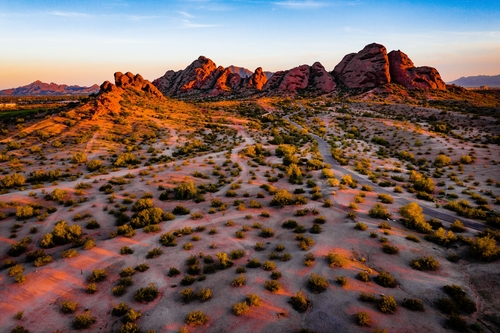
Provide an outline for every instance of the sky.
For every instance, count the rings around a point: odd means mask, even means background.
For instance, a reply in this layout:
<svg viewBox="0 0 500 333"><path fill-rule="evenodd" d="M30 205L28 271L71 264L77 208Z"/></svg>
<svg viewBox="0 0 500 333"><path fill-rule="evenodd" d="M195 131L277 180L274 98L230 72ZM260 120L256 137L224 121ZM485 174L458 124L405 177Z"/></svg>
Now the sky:
<svg viewBox="0 0 500 333"><path fill-rule="evenodd" d="M463 76L500 74L500 0L421 0L407 1L385 0L285 0L267 1L251 0L29 0L0 0L0 89L22 86L37 80L62 84L90 85L112 79L115 71L138 73L150 80L160 77L168 70L182 70L202 54L223 67L234 65L254 69L261 66L265 71L283 70L318 61L330 72L347 53L357 52L372 41L382 44L389 50L400 50L406 53L416 65L436 67L445 81L451 81Z"/></svg>

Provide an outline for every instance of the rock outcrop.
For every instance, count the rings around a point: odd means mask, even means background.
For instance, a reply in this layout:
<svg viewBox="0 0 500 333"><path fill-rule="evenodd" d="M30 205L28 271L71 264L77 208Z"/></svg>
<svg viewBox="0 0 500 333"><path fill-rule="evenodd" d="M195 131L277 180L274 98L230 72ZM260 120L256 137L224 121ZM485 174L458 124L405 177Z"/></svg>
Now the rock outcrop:
<svg viewBox="0 0 500 333"><path fill-rule="evenodd" d="M322 94L330 92L335 88L335 83L333 78L318 61L312 65L314 66L303 65L287 71L280 71L275 73L262 89L267 92L272 92L280 94L293 94L300 90L306 91L315 94Z"/></svg>
<svg viewBox="0 0 500 333"><path fill-rule="evenodd" d="M101 95L110 92L120 92L120 89L130 88L143 91L155 97L160 99L164 98L163 94L149 81L144 79L140 74L134 76L132 73L128 72L124 74L120 72L116 72L114 75L115 81L115 85L108 81L105 81L102 85L101 83L99 94Z"/></svg>
<svg viewBox="0 0 500 333"><path fill-rule="evenodd" d="M342 60L334 69L334 71L345 85L350 88L371 88L383 85L390 82L389 61L386 49L383 45L374 43L368 45L361 51L355 54L347 54Z"/></svg>
<svg viewBox="0 0 500 333"><path fill-rule="evenodd" d="M398 50L399 51L392 51L388 54L390 69L391 82L399 84L408 89L429 89L446 90L446 84L441 78L439 72L434 68L425 66L423 67L415 67L410 58L404 53Z"/></svg>

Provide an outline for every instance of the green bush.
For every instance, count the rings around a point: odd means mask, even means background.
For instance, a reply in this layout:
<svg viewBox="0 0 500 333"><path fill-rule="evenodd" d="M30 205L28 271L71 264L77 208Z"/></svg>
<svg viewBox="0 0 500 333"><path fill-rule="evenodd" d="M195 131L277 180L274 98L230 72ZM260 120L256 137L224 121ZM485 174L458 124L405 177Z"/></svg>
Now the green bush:
<svg viewBox="0 0 500 333"><path fill-rule="evenodd" d="M385 219L389 218L391 214L388 211L386 207L379 203L376 203L369 211L369 215L370 217L375 218Z"/></svg>
<svg viewBox="0 0 500 333"><path fill-rule="evenodd" d="M359 273L355 276L361 281L366 282L370 282L370 274L366 271L361 271L363 272L357 272Z"/></svg>
<svg viewBox="0 0 500 333"><path fill-rule="evenodd" d="M336 253L328 253L325 257L328 263L331 268L338 267L343 267L347 264L348 260L342 256Z"/></svg>
<svg viewBox="0 0 500 333"><path fill-rule="evenodd" d="M126 314L129 309L129 308L126 304L122 302L122 303L115 305L112 310L112 315L115 316L122 316Z"/></svg>
<svg viewBox="0 0 500 333"><path fill-rule="evenodd" d="M88 276L87 281L92 282L100 282L105 280L107 275L105 269L94 269L91 274L92 275Z"/></svg>
<svg viewBox="0 0 500 333"><path fill-rule="evenodd" d="M496 240L490 236L483 237L476 237L470 245L469 252L472 256L480 260L487 261L492 261L498 259L500 256L500 248L496 244Z"/></svg>
<svg viewBox="0 0 500 333"><path fill-rule="evenodd" d="M327 290L329 286L329 284L325 277L322 276L314 273L312 273L309 278L307 284L310 290L315 293L321 293Z"/></svg>
<svg viewBox="0 0 500 333"><path fill-rule="evenodd" d="M78 302L75 302L68 300L64 301L63 301L61 305L61 312L66 313L64 314L73 313L77 310L78 306Z"/></svg>
<svg viewBox="0 0 500 333"><path fill-rule="evenodd" d="M421 300L412 298L404 298L403 303L402 301L402 306L412 311L424 311L424 306Z"/></svg>
<svg viewBox="0 0 500 333"><path fill-rule="evenodd" d="M274 262L270 261L265 261L263 264L263 269L267 271L271 271L275 269L276 268L276 264Z"/></svg>
<svg viewBox="0 0 500 333"><path fill-rule="evenodd" d="M265 282L265 288L270 291L274 293L279 291L281 289L281 285L278 281L274 280L269 280Z"/></svg>
<svg viewBox="0 0 500 333"><path fill-rule="evenodd" d="M181 298L185 304L195 299L195 294L191 288L186 288L181 290L180 290L179 294L180 294Z"/></svg>
<svg viewBox="0 0 500 333"><path fill-rule="evenodd" d="M412 260L410 266L415 269L420 270L428 270L433 271L438 269L440 265L438 261L431 256L426 256L428 257L422 257Z"/></svg>
<svg viewBox="0 0 500 333"><path fill-rule="evenodd" d="M380 299L378 300L377 305L381 312L386 313L392 314L393 313L397 310L397 303L393 296L388 296L382 295Z"/></svg>
<svg viewBox="0 0 500 333"><path fill-rule="evenodd" d="M191 326L201 326L208 322L210 318L201 311L191 311L185 319L185 323Z"/></svg>
<svg viewBox="0 0 500 333"><path fill-rule="evenodd" d="M356 223L354 228L358 230L364 231L368 229L368 227L365 223L361 222L358 222Z"/></svg>
<svg viewBox="0 0 500 333"><path fill-rule="evenodd" d="M381 271L375 279L376 283L384 287L395 288L397 285L397 283L394 277L389 273L385 271Z"/></svg>
<svg viewBox="0 0 500 333"><path fill-rule="evenodd" d="M240 302L232 305L232 310L235 315L239 316L249 312L250 309L249 308L246 301L244 302Z"/></svg>
<svg viewBox="0 0 500 333"><path fill-rule="evenodd" d="M369 317L368 313L364 312L358 312L355 316L356 320L358 325L363 326L371 326L371 321Z"/></svg>
<svg viewBox="0 0 500 333"><path fill-rule="evenodd" d="M127 246L124 246L120 248L120 254L133 254L134 252L134 250Z"/></svg>
<svg viewBox="0 0 500 333"><path fill-rule="evenodd" d="M251 258L253 259L249 260L246 266L249 268L257 268L261 266L261 264L259 260L257 259L259 258Z"/></svg>
<svg viewBox="0 0 500 333"><path fill-rule="evenodd" d="M307 297L302 291L299 291L294 297L293 295L289 301L289 302L292 306L292 308L301 313L303 313L307 311L311 305L311 302Z"/></svg>
<svg viewBox="0 0 500 333"><path fill-rule="evenodd" d="M147 287L140 288L140 289L136 291L134 295L134 299L139 302L144 302L148 303L158 297L159 293L158 289L154 283L150 283Z"/></svg>
<svg viewBox="0 0 500 333"><path fill-rule="evenodd" d="M213 297L213 295L211 289L207 288L202 288L198 293L197 295L199 300L203 302L208 300Z"/></svg>
<svg viewBox="0 0 500 333"><path fill-rule="evenodd" d="M259 235L261 237L265 238L269 238L274 236L274 230L271 228L265 228L263 229L262 229Z"/></svg>
<svg viewBox="0 0 500 333"><path fill-rule="evenodd" d="M376 297L375 294L371 293L369 293L361 292L359 296L359 300L363 302L374 302L376 301Z"/></svg>
<svg viewBox="0 0 500 333"><path fill-rule="evenodd" d="M233 281L231 285L234 287L243 287L241 286L245 285L246 279L243 274L240 274L240 276L233 279Z"/></svg>
<svg viewBox="0 0 500 333"><path fill-rule="evenodd" d="M75 316L75 318L73 322L73 328L78 329L84 329L88 328L93 325L96 321L96 317L93 317L90 311L91 310L86 310L86 311L79 315Z"/></svg>
<svg viewBox="0 0 500 333"><path fill-rule="evenodd" d="M246 302L252 307L259 307L261 304L261 300L259 296L255 294L249 294L245 297L247 297Z"/></svg>
<svg viewBox="0 0 500 333"><path fill-rule="evenodd" d="M398 254L399 252L399 248L395 246L392 246L388 244L383 244L382 247L383 252L389 254L393 255L394 254Z"/></svg>

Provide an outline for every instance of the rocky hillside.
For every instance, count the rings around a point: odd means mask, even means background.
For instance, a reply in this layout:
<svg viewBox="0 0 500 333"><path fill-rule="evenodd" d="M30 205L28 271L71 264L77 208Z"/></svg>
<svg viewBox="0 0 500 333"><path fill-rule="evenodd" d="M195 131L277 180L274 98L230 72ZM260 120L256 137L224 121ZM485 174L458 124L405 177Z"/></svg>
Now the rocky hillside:
<svg viewBox="0 0 500 333"><path fill-rule="evenodd" d="M367 45L362 51L346 55L332 72L327 71L321 63L317 62L312 65L302 65L289 70L279 71L270 76L259 67L253 73L243 68L232 66L225 68L217 65L211 60L202 55L183 70L175 71L169 70L161 77L152 82L165 96L188 97L244 96L255 95L292 95L298 93L306 93L315 95L335 92L338 88L357 89L369 89L383 87L390 83L395 83L407 89L440 90L446 90L446 85L435 68L429 67L416 67L408 56L399 50L388 53L383 45L374 43Z"/></svg>
<svg viewBox="0 0 500 333"><path fill-rule="evenodd" d="M69 86L64 84L60 85L53 83L48 84L38 80L34 82L25 86L10 89L0 90L0 96L49 96L72 95L87 95L99 92L99 86L95 84L89 87L83 87L75 85Z"/></svg>

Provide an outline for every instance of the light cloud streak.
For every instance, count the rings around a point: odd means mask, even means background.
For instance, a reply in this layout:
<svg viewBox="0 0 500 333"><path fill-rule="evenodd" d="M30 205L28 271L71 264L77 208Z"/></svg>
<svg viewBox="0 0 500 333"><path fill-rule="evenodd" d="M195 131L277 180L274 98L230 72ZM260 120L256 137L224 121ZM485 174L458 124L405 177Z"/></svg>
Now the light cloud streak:
<svg viewBox="0 0 500 333"><path fill-rule="evenodd" d="M303 1L293 1L289 0L291 1L282 1L274 2L274 4L283 7L293 9L311 9L325 7L330 5L329 3L325 2L321 2L309 0Z"/></svg>

